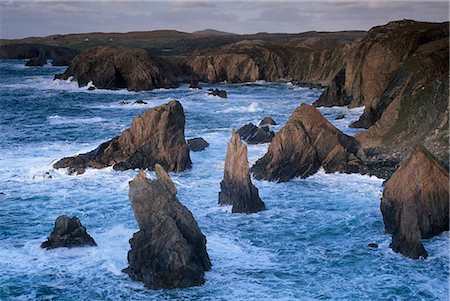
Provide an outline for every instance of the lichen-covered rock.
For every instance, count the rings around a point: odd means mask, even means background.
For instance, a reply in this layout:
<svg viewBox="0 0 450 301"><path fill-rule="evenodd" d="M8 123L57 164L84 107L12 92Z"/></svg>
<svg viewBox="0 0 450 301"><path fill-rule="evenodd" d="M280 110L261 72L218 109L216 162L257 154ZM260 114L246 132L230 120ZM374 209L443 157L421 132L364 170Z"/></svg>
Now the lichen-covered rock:
<svg viewBox="0 0 450 301"><path fill-rule="evenodd" d="M56 219L54 229L49 237L47 241L43 242L41 245L42 248L51 249L63 247L69 247L96 246L94 239L88 234L85 227L83 226L78 218L74 216L70 218L66 215L61 215Z"/></svg>
<svg viewBox="0 0 450 301"><path fill-rule="evenodd" d="M187 142L187 146L190 151L192 151L196 152L201 151L205 149L209 146L209 143L207 141L200 137L198 137L196 138L188 139Z"/></svg>
<svg viewBox="0 0 450 301"><path fill-rule="evenodd" d="M408 158L403 162L399 168L385 184L381 204L381 208L386 232L392 234L391 248L395 251L412 258L427 257L427 253L421 242L421 238L430 238L444 231L449 231L449 174L430 153L421 146L417 146Z"/></svg>
<svg viewBox="0 0 450 301"><path fill-rule="evenodd" d="M152 171L157 162L169 171L180 172L190 168L191 162L184 135L185 117L183 108L178 101L170 101L169 103L147 110L140 116L133 119L131 127L115 138L102 144L96 149L90 152L72 157L63 158L53 165L54 168L68 168L76 173L82 173L86 167L101 168L112 166L116 170L122 170L139 168L142 169L148 168Z"/></svg>
<svg viewBox="0 0 450 301"><path fill-rule="evenodd" d="M173 73L169 63L158 57L153 56L144 49L125 48L114 46L100 46L87 49L73 59L67 70L62 74L56 75L55 78L67 80L71 77L78 82L79 86L84 86L91 82L99 89L126 89L133 91L151 90L157 88L172 88L178 86L175 75Z"/></svg>
<svg viewBox="0 0 450 301"><path fill-rule="evenodd" d="M143 170L130 182L129 197L140 230L135 233L130 241L131 249L128 253L129 267L124 270L132 279L143 282L145 286L154 289L164 289L182 288L204 284L204 272L210 270L211 264L206 248L206 240L192 214L187 208L180 203L175 194L172 181L162 168L157 167L157 178L153 180L147 178Z"/></svg>
<svg viewBox="0 0 450 301"><path fill-rule="evenodd" d="M307 104L301 104L293 113L284 127L275 136L272 141L266 154L255 163L251 170L257 179L265 179L271 181L287 181L295 177L300 177L305 178L315 173L322 166L326 172L350 172L349 161L354 160L359 161L358 152L358 145L355 139L344 134L333 126L327 119L323 117L317 109Z"/></svg>
<svg viewBox="0 0 450 301"><path fill-rule="evenodd" d="M249 123L238 129L237 134L245 141L250 144L258 144L267 143L271 142L275 134L274 132L270 130L268 126L266 126L258 127L251 123Z"/></svg>
<svg viewBox="0 0 450 301"><path fill-rule="evenodd" d="M259 196L258 189L252 184L249 172L247 153L247 149L246 145L242 143L239 135L233 130L231 138L227 145L224 173L224 178L220 184L221 190L219 193L219 204L224 205L232 205L232 213L255 213L266 209L264 203Z"/></svg>

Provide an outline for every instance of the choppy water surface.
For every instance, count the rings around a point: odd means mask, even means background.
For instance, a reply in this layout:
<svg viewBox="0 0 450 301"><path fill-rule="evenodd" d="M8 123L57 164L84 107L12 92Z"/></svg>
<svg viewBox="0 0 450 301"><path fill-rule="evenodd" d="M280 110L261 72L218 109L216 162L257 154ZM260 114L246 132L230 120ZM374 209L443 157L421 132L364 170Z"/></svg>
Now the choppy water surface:
<svg viewBox="0 0 450 301"><path fill-rule="evenodd" d="M299 103L312 103L322 91L298 88L288 84L259 83L236 85L214 85L228 91L229 99L223 99L206 95L206 90L189 90L186 85L176 89L136 93L124 91L90 91L64 81L52 81L53 75L65 69L56 67L24 68L24 61L2 61L0 65L0 209L0 300L326 300L447 300L449 275L448 232L423 243L431 256L426 260L409 260L388 249L390 237L384 234L379 204L382 190L382 180L369 176L319 173L305 180L297 179L281 184L253 180L268 208L265 212L249 215L231 214L229 208L217 206L226 147L232 128L237 128L249 122L257 123L266 115L273 117L279 124L273 128L279 130ZM138 228L128 198L128 181L135 176L136 171L116 172L111 169L89 170L81 176L70 176L52 169L52 162L62 157L93 149L101 142L118 134L129 126L133 117L152 107L174 99L179 100L186 111L186 138L202 136L211 144L206 151L191 154L193 168L189 171L171 175L178 188L178 199L192 211L208 241L207 247L213 264L212 270L206 273L206 285L187 289L152 291L129 279L121 270L127 266L128 241ZM52 230L55 218L60 214L77 215L97 242L99 247L64 249L45 251L39 247ZM352 136L357 131L347 126L362 113L362 109L324 108L322 112L334 125ZM267 145L248 146L251 164L265 153ZM366 247L369 242L379 242L379 249L371 250ZM148 105L132 105L138 98L147 101ZM333 120L338 114L346 114L343 120Z"/></svg>

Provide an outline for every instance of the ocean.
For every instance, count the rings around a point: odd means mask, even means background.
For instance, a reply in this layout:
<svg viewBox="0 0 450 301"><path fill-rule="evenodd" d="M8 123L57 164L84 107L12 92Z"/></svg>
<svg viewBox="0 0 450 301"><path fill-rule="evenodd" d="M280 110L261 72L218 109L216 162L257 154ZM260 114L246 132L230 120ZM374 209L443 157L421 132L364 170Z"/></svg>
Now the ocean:
<svg viewBox="0 0 450 301"><path fill-rule="evenodd" d="M238 128L249 122L256 124L265 116L270 116L279 124L272 128L277 132L300 103L312 104L323 90L302 88L290 84L259 82L253 83L204 85L204 90L190 90L186 84L174 89L163 89L141 92L95 90L91 91L72 82L53 80L54 74L64 71L61 67L25 67L23 60L2 60L0 67L0 300L449 300L449 232L423 242L430 256L425 260L412 260L393 252L389 247L390 235L385 234L380 207L383 179L355 174L326 174L322 171L306 179L296 179L283 183L252 180L269 210L255 214L231 214L231 208L218 206L218 194L223 173L226 144L230 138L232 128ZM190 154L194 166L189 171L170 174L178 189L178 198L193 214L207 239L207 247L213 266L205 275L206 281L203 286L171 290L149 290L120 271L127 266L128 241L138 229L128 198L128 183L138 172L133 170L121 172L108 168L98 170L88 169L84 175L70 176L63 170L54 170L51 165L60 158L95 149L101 143L119 134L131 125L132 118L153 107L173 99L181 101L186 115L186 138L202 137L211 144L205 151ZM39 247L52 231L56 217L62 214L76 215L97 243L98 247L46 250ZM351 136L360 130L347 127L362 114L363 108L332 107L319 109L337 128ZM268 144L248 146L250 165L266 153ZM209 87L227 90L228 99L206 95ZM380 244L376 250L366 246L373 242ZM137 100L144 100L147 104L132 104ZM339 114L345 114L345 119L335 120Z"/></svg>

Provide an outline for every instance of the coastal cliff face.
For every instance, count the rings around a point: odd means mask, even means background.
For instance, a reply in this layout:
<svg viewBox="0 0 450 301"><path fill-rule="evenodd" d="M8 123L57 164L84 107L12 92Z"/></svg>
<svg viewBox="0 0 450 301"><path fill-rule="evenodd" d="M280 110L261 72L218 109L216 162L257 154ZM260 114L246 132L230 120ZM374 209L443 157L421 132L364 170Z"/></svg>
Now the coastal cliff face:
<svg viewBox="0 0 450 301"><path fill-rule="evenodd" d="M101 46L88 49L84 51L73 59L68 69L62 74L56 75L55 78L67 80L71 77L78 82L79 86L84 86L91 82L98 88L103 89L121 89L125 88L131 91L136 91L151 90L157 88L169 88L178 87L176 77L169 63L157 57L153 56L144 49L140 49L105 46Z"/></svg>
<svg viewBox="0 0 450 301"><path fill-rule="evenodd" d="M72 157L63 158L54 164L54 168L69 168L69 172L76 173L83 173L86 167L101 168L111 166L116 170L122 170L138 168L144 169L147 168L153 170L156 163L162 165L166 170L171 171L180 172L190 168L192 163L191 162L184 134L185 122L185 117L183 108L178 101L172 101L168 103L148 110L141 115L133 119L131 127L115 138L102 144L96 149L88 153Z"/></svg>
<svg viewBox="0 0 450 301"><path fill-rule="evenodd" d="M25 59L36 58L40 57L43 59L52 59L52 66L68 66L73 58L81 52L74 49L62 47L52 46L40 44L8 44L6 45L0 45L0 59Z"/></svg>

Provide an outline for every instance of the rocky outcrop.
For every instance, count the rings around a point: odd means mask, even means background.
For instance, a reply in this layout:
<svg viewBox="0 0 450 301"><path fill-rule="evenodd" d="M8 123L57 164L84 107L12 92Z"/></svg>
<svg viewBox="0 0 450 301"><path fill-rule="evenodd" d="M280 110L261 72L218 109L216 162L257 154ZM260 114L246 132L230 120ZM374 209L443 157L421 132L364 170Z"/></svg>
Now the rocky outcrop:
<svg viewBox="0 0 450 301"><path fill-rule="evenodd" d="M266 209L264 203L259 196L258 189L252 184L249 172L247 153L247 149L246 145L242 143L238 134L233 130L231 138L227 145L227 149L225 161L224 178L220 184L221 190L219 193L219 204L224 205L232 205L232 213L255 213Z"/></svg>
<svg viewBox="0 0 450 301"><path fill-rule="evenodd" d="M53 165L54 168L69 168L69 172L82 173L86 167L97 168L103 168L111 165L116 170L122 170L139 168L142 169L148 168L152 171L156 163L160 164L169 171L180 172L190 168L191 162L184 135L185 117L183 108L179 102L174 100L166 104L145 111L142 115L133 119L131 127L118 136L102 144L94 150L90 152L72 157L63 158Z"/></svg>
<svg viewBox="0 0 450 301"><path fill-rule="evenodd" d="M192 151L196 152L201 151L205 149L209 146L209 143L207 141L200 137L198 137L196 138L188 139L187 142L187 146L190 151Z"/></svg>
<svg viewBox="0 0 450 301"><path fill-rule="evenodd" d="M61 215L56 219L54 229L51 234L48 238L48 240L42 243L40 247L47 249L51 249L63 247L69 247L96 246L94 239L88 234L85 227L83 226L78 218L74 216L70 218L66 215Z"/></svg>
<svg viewBox="0 0 450 301"><path fill-rule="evenodd" d="M169 63L160 58L153 56L144 49L138 49L118 47L102 46L98 46L84 51L73 59L68 69L62 74L55 75L55 79L62 79L66 80L71 77L78 82L79 86L85 86L91 81L97 88L104 89L127 89L131 91L136 91L151 90L157 88L172 88L178 86L176 78Z"/></svg>
<svg viewBox="0 0 450 301"><path fill-rule="evenodd" d="M217 96L221 98L227 98L227 92L225 90L213 89L209 89L208 91L208 95Z"/></svg>
<svg viewBox="0 0 450 301"><path fill-rule="evenodd" d="M327 107L336 106L340 106L349 105L352 99L346 94L345 87L345 69L341 69L332 80L328 87L322 94L319 99L314 102L313 105L318 107L323 106Z"/></svg>
<svg viewBox="0 0 450 301"><path fill-rule="evenodd" d="M449 173L440 164L433 155L421 146L417 146L406 160L402 163L400 167L384 185L383 196L381 202L381 208L386 232L392 234L391 248L395 251L412 258L427 257L427 253L420 240L430 238L444 231L449 231Z"/></svg>
<svg viewBox="0 0 450 301"><path fill-rule="evenodd" d="M263 179L271 181L287 181L295 177L300 177L305 178L315 173L322 166L326 172L343 172L345 173L354 171L353 167L359 162L362 155L358 153L358 145L355 139L342 133L324 118L316 108L306 104L301 104L292 114L284 127L275 136L270 145L266 154L254 164L251 169L256 179Z"/></svg>
<svg viewBox="0 0 450 301"><path fill-rule="evenodd" d="M73 58L81 52L78 50L62 47L39 44L25 43L27 44L12 44L0 45L0 59L27 59L39 57L42 57L42 59L52 59L52 66L68 66Z"/></svg>
<svg viewBox="0 0 450 301"><path fill-rule="evenodd" d="M170 188L173 184L169 177L161 167L157 167L157 178L153 180L147 178L143 170L130 182L129 197L140 230L135 233L130 241L131 249L128 253L128 259L129 267L124 270L132 279L143 282L145 286L154 289L165 289L182 288L204 284L204 272L210 270L211 264L206 248L206 240L192 214L186 207L181 204L175 195L176 191Z"/></svg>
<svg viewBox="0 0 450 301"><path fill-rule="evenodd" d="M250 144L258 144L267 143L271 142L275 134L274 132L270 130L268 126L266 126L258 127L251 123L248 123L239 129L237 132L241 138L245 141Z"/></svg>
<svg viewBox="0 0 450 301"><path fill-rule="evenodd" d="M38 55L40 56L30 58L26 63L25 66L43 66L47 64L47 62L45 58L41 55Z"/></svg>
<svg viewBox="0 0 450 301"><path fill-rule="evenodd" d="M259 124L259 126L268 125L275 125L277 124L271 117L267 116L263 118Z"/></svg>
<svg viewBox="0 0 450 301"><path fill-rule="evenodd" d="M189 89L202 89L202 87L199 82L195 80L191 80L189 87Z"/></svg>

